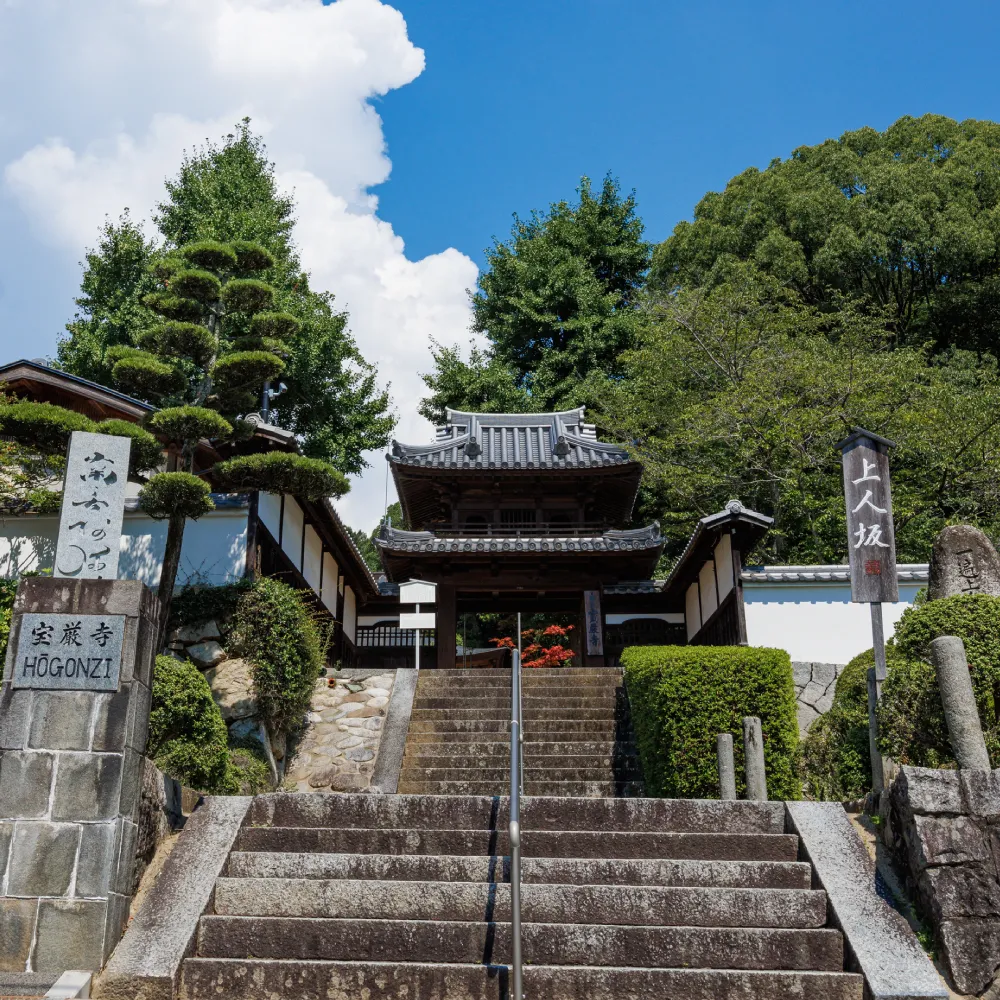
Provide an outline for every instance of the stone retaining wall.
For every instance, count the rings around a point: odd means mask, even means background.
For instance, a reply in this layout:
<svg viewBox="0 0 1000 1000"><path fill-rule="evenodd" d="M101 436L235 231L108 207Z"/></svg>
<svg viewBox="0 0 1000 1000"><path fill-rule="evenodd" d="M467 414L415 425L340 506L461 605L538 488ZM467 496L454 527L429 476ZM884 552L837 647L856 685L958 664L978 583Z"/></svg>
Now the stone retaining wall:
<svg viewBox="0 0 1000 1000"><path fill-rule="evenodd" d="M843 664L808 662L792 662L796 696L799 731L800 737L804 737L812 723L831 708L837 680L845 668Z"/></svg>
<svg viewBox="0 0 1000 1000"><path fill-rule="evenodd" d="M889 810L882 810L887 823L882 838L905 858L910 882L923 916L932 923L940 951L955 988L961 993L979 995L1000 982L1000 771L938 770L903 766L889 790Z"/></svg>

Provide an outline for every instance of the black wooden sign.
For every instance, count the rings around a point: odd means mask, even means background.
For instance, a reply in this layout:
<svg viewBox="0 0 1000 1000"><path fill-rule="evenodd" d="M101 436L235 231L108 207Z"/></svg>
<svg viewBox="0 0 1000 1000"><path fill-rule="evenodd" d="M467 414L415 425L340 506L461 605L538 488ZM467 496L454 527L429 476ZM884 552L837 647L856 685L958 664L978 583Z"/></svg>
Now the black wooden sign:
<svg viewBox="0 0 1000 1000"><path fill-rule="evenodd" d="M898 590L888 451L895 443L859 428L837 446L841 450L847 515L848 537L853 603L898 602Z"/></svg>

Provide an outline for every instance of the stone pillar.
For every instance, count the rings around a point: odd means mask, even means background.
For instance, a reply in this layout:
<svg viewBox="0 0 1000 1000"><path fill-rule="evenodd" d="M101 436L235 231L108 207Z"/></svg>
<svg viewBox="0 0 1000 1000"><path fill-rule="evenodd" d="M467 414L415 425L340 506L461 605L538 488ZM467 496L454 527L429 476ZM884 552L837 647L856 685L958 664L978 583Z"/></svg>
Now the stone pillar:
<svg viewBox="0 0 1000 1000"><path fill-rule="evenodd" d="M457 613L456 592L454 585L437 584L436 602L436 667L443 669L454 668L456 664Z"/></svg>
<svg viewBox="0 0 1000 1000"><path fill-rule="evenodd" d="M980 722L963 642L959 637L943 636L932 641L930 649L932 662L935 668L951 744L959 768L990 771L991 766Z"/></svg>
<svg viewBox="0 0 1000 1000"><path fill-rule="evenodd" d="M22 579L16 599L0 698L0 969L39 972L100 969L120 938L126 924L133 885L142 757L148 729L158 607L152 594L140 581L37 578ZM59 676L36 669L30 682L24 661L38 661L45 644L32 638L41 623L32 617L22 631L23 615L65 615L62 624L82 623L81 636L94 631L95 622L111 625L121 640L120 671L116 680L110 655L107 670L91 671L88 680L76 660L70 680L68 658L75 644L57 631L49 636L49 658L60 657ZM118 653L113 639L103 651Z"/></svg>
<svg viewBox="0 0 1000 1000"><path fill-rule="evenodd" d="M720 793L720 798L724 800L735 800L737 796L736 788L733 737L728 733L717 735L717 752Z"/></svg>
<svg viewBox="0 0 1000 1000"><path fill-rule="evenodd" d="M768 801L762 731L760 717L745 717L743 721L745 761L746 794L747 800Z"/></svg>

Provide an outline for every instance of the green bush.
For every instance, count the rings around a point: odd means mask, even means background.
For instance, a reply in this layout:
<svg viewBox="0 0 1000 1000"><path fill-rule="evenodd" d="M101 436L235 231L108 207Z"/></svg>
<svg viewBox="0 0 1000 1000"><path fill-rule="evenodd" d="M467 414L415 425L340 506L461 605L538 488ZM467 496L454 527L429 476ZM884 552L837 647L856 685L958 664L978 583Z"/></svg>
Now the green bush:
<svg viewBox="0 0 1000 1000"><path fill-rule="evenodd" d="M188 269L174 272L170 280L170 290L175 294L204 304L217 301L222 293L222 285L218 277L208 271L199 269Z"/></svg>
<svg viewBox="0 0 1000 1000"><path fill-rule="evenodd" d="M930 767L954 764L934 669L930 663L930 642L941 635L955 635L964 642L977 704L989 754L994 767L1000 765L1000 598L980 594L958 596L930 601L905 611L895 630L895 646L902 659L889 670L879 708L880 736L882 749L898 762Z"/></svg>
<svg viewBox="0 0 1000 1000"><path fill-rule="evenodd" d="M128 391L143 395L161 395L179 391L184 385L184 375L172 366L151 355L146 355L138 352L116 362L113 367L112 374L114 382Z"/></svg>
<svg viewBox="0 0 1000 1000"><path fill-rule="evenodd" d="M272 309L274 298L274 289L264 282L254 279L233 279L226 284L222 292L222 297L227 309L234 312L241 312L251 315L255 313Z"/></svg>
<svg viewBox="0 0 1000 1000"><path fill-rule="evenodd" d="M155 475L140 491L138 497L140 509L153 519L167 519L177 514L194 520L216 508L211 498L208 484L194 475L186 472L165 472Z"/></svg>
<svg viewBox="0 0 1000 1000"><path fill-rule="evenodd" d="M170 608L169 630L191 625L196 625L214 619L226 635L226 627L234 615L240 602L255 583L247 578L233 583L220 586L189 586L174 594Z"/></svg>
<svg viewBox="0 0 1000 1000"><path fill-rule="evenodd" d="M342 473L323 461L283 452L267 452L238 457L218 463L213 470L213 475L222 490L234 492L249 490L261 490L274 493L288 493L308 499L343 496L351 487Z"/></svg>
<svg viewBox="0 0 1000 1000"><path fill-rule="evenodd" d="M95 429L98 433L131 438L129 469L131 475L155 469L161 462L163 449L156 437L137 424L121 419L108 419L98 424Z"/></svg>
<svg viewBox="0 0 1000 1000"><path fill-rule="evenodd" d="M238 795L252 795L271 789L271 774L264 748L259 740L251 736L229 740L229 756L233 777L238 787Z"/></svg>
<svg viewBox="0 0 1000 1000"><path fill-rule="evenodd" d="M234 269L237 265L237 254L231 246L212 240L205 240L187 244L179 250L179 255L197 267L221 271Z"/></svg>
<svg viewBox="0 0 1000 1000"><path fill-rule="evenodd" d="M237 388L248 385L262 385L265 381L276 379L285 369L285 363L278 356L266 351L257 350L231 352L218 359L212 369L212 375L220 389Z"/></svg>
<svg viewBox="0 0 1000 1000"><path fill-rule="evenodd" d="M66 451L72 431L94 431L95 423L86 416L53 404L27 401L0 404L0 434L29 447L33 447L47 453L58 453Z"/></svg>
<svg viewBox="0 0 1000 1000"><path fill-rule="evenodd" d="M250 273L266 270L275 266L274 257L259 243L248 241L233 241L230 245L237 258L237 269L242 273Z"/></svg>
<svg viewBox="0 0 1000 1000"><path fill-rule="evenodd" d="M17 579L5 579L0 579L0 662L4 661L8 644L12 615L12 610L18 583Z"/></svg>
<svg viewBox="0 0 1000 1000"><path fill-rule="evenodd" d="M314 613L295 589L277 580L264 578L255 583L240 602L233 620L229 641L231 653L244 657L251 665L259 712L271 733L292 731L300 726L310 703L314 687L324 663L327 641Z"/></svg>
<svg viewBox="0 0 1000 1000"><path fill-rule="evenodd" d="M802 776L806 793L812 798L820 800L843 801L862 798L871 787L871 766L867 701L867 670L874 665L874 651L868 650L850 661L838 679L831 709L812 724L802 746ZM893 651L891 645L887 650L887 655Z"/></svg>
<svg viewBox="0 0 1000 1000"><path fill-rule="evenodd" d="M668 646L664 647L629 647L623 652L622 661L647 793L667 797L714 798L719 795L716 747L717 734L729 732L734 736L738 792L744 794L742 739L742 717L753 715L761 717L769 796L775 799L798 799L800 791L797 775L798 733L794 684L789 656L784 650L742 647Z"/></svg>
<svg viewBox="0 0 1000 1000"><path fill-rule="evenodd" d="M169 441L180 444L199 441L203 438L224 438L230 435L233 429L231 423L214 411L206 408L186 405L160 409L148 419L147 424L154 432L163 436Z"/></svg>
<svg viewBox="0 0 1000 1000"><path fill-rule="evenodd" d="M192 662L159 655L155 662L147 752L161 769L183 783L197 790L217 794L235 794L238 790L237 778L232 768L227 741L227 728L205 678Z"/></svg>
<svg viewBox="0 0 1000 1000"><path fill-rule="evenodd" d="M144 349L175 357L189 358L199 365L205 365L218 348L218 341L214 334L201 324L173 320L139 334L139 344Z"/></svg>

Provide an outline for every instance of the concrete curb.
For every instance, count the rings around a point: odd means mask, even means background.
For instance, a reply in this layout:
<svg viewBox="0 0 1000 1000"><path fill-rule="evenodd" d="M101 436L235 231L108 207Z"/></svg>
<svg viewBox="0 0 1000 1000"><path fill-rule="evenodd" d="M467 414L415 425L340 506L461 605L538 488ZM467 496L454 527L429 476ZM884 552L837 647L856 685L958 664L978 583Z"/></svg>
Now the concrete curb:
<svg viewBox="0 0 1000 1000"><path fill-rule="evenodd" d="M68 971L63 973L57 981L45 995L45 1000L75 1000L75 998L91 998L92 973L88 971Z"/></svg>
<svg viewBox="0 0 1000 1000"><path fill-rule="evenodd" d="M404 751L419 673L416 669L397 669L387 709L371 784L372 792L391 794L396 793L403 761Z"/></svg>
<svg viewBox="0 0 1000 1000"><path fill-rule="evenodd" d="M192 814L162 871L94 987L93 996L102 1000L172 1000L183 960L191 951L200 918L212 896L216 879L220 876L252 800L248 797L206 797L202 806Z"/></svg>
<svg viewBox="0 0 1000 1000"><path fill-rule="evenodd" d="M816 880L828 895L829 919L844 933L847 961L865 977L865 997L874 1000L945 1000L951 995L903 917L877 894L875 864L853 829L841 804L822 802L786 802L787 830L800 836L800 858L812 862Z"/></svg>

